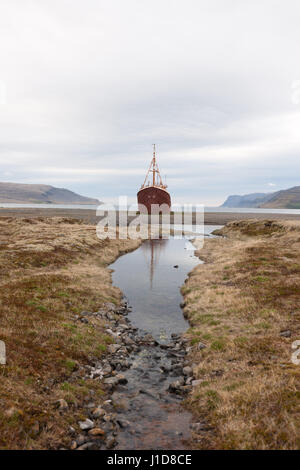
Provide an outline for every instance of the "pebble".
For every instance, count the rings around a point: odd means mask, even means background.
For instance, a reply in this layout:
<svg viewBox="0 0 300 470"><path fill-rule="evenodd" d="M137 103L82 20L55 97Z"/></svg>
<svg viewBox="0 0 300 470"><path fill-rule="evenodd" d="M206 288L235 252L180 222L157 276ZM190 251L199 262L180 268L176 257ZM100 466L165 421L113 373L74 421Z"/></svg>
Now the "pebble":
<svg viewBox="0 0 300 470"><path fill-rule="evenodd" d="M109 377L104 380L104 384L108 385L115 386L119 383L119 381L117 377Z"/></svg>
<svg viewBox="0 0 300 470"><path fill-rule="evenodd" d="M100 407L98 407L94 409L92 413L93 417L96 418L96 419L101 417L105 415L105 411Z"/></svg>
<svg viewBox="0 0 300 470"><path fill-rule="evenodd" d="M103 436L105 435L105 431L103 429L99 428L94 428L88 431L88 433L89 435L94 436Z"/></svg>
<svg viewBox="0 0 300 470"><path fill-rule="evenodd" d="M76 450L80 451L83 450L92 450L97 448L96 444L93 442L88 442L84 444L77 448Z"/></svg>
<svg viewBox="0 0 300 470"><path fill-rule="evenodd" d="M94 426L94 422L92 420L88 419L84 420L86 421L79 421L79 423L78 423L81 430L89 430L93 428Z"/></svg>
<svg viewBox="0 0 300 470"><path fill-rule="evenodd" d="M115 447L115 446L117 443L116 439L113 437L111 437L106 440L106 445L107 449L111 449L111 448Z"/></svg>
<svg viewBox="0 0 300 470"><path fill-rule="evenodd" d="M106 304L106 308L110 311L100 310L92 314L88 312L81 312L81 318L90 315L99 316L108 320L105 325L107 333L113 337L115 342L107 347L109 356L101 360L90 361L92 362L78 370L83 378L104 379L103 383L107 385L109 390L113 390L118 385L125 385L128 381L125 375L121 374L120 371L130 368L133 364L138 372L135 362L128 362L129 353L140 351L151 346L151 364L163 373L158 381L166 382L170 376L174 376L176 380L167 386L169 392L179 395L183 395L190 391L192 387L200 384L203 380L193 380L194 373L187 357L188 339L183 337L179 334L173 333L169 344L159 344L150 333L141 336L137 329L128 324L125 316L128 312L125 307L118 310L114 304ZM91 419L78 422L80 429L85 432L73 440L70 448L74 450L105 449L113 449L117 444L116 436L125 428L128 433L136 431L130 422L124 418L128 405L123 405L122 394L123 388L119 387L114 400L107 400L100 406L95 405L96 398L91 400L91 394L86 400L86 412ZM175 399L166 393L152 394L146 388L139 391L148 395L155 400L167 401L171 403ZM139 372L143 378L150 376L148 369L144 370L141 368ZM130 406L138 412L140 406L134 402ZM199 350L207 346L203 343L199 342L197 346ZM120 322L115 314L122 314L123 318ZM154 349L155 345L162 349ZM74 430L71 435L77 434ZM97 422L92 420L102 420Z"/></svg>
<svg viewBox="0 0 300 470"><path fill-rule="evenodd" d="M58 409L63 411L68 409L68 403L63 399L59 399L58 401L57 399L56 405L58 408Z"/></svg>
<svg viewBox="0 0 300 470"><path fill-rule="evenodd" d="M0 341L0 365L6 365L6 347L4 342L2 341Z"/></svg>
<svg viewBox="0 0 300 470"><path fill-rule="evenodd" d="M77 442L76 441L72 441L70 448L71 450L75 450L77 447Z"/></svg>
<svg viewBox="0 0 300 470"><path fill-rule="evenodd" d="M291 331L289 330L284 330L280 332L280 336L288 338L291 337Z"/></svg>
<svg viewBox="0 0 300 470"><path fill-rule="evenodd" d="M183 368L183 374L186 376L191 376L193 375L193 371L191 367L189 366L187 366Z"/></svg>
<svg viewBox="0 0 300 470"><path fill-rule="evenodd" d="M81 434L81 435L78 436L76 440L77 447L78 446L80 446L86 442L87 440L86 436L85 436Z"/></svg>
<svg viewBox="0 0 300 470"><path fill-rule="evenodd" d="M119 344L110 344L108 347L108 351L112 354L114 354L120 349L121 345Z"/></svg>
<svg viewBox="0 0 300 470"><path fill-rule="evenodd" d="M192 383L193 388L194 387L200 385L202 382L203 381L199 379L197 380L193 380Z"/></svg>
<svg viewBox="0 0 300 470"><path fill-rule="evenodd" d="M196 432L198 432L202 431L207 430L207 425L203 424L205 423L197 422L199 423L194 423L191 425L191 429Z"/></svg>

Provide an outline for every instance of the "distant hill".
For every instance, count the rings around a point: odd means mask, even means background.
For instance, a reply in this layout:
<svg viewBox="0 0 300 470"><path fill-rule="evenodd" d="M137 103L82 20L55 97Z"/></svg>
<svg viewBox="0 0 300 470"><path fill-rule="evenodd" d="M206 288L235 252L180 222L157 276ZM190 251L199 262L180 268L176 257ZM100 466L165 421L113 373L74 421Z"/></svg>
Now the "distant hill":
<svg viewBox="0 0 300 470"><path fill-rule="evenodd" d="M99 200L79 195L69 190L61 188L56 188L50 185L34 184L24 184L0 182L0 203L43 203L66 204L100 204Z"/></svg>
<svg viewBox="0 0 300 470"><path fill-rule="evenodd" d="M300 209L300 186L297 186L286 190L282 190L275 193L273 193L272 197L264 201L259 207L266 208L283 208L296 209Z"/></svg>
<svg viewBox="0 0 300 470"><path fill-rule="evenodd" d="M241 195L232 195L228 197L221 207L229 207L234 208L243 207L247 208L252 207L259 207L259 203L260 204L266 200L264 199L268 197L266 196L273 197L273 192L272 194L260 193L251 193L253 194Z"/></svg>
<svg viewBox="0 0 300 470"><path fill-rule="evenodd" d="M221 207L242 208L240 207L249 208L279 208L296 209L300 209L300 186L272 193L256 193L244 195L237 195L229 196L226 200Z"/></svg>

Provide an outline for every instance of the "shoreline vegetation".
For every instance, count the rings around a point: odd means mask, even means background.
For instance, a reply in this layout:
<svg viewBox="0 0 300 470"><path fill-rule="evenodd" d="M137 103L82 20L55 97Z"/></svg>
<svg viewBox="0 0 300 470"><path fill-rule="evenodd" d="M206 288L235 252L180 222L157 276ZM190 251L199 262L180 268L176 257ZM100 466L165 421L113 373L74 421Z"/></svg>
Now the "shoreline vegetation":
<svg viewBox="0 0 300 470"><path fill-rule="evenodd" d="M86 419L86 402L95 401L99 406L104 399L104 386L98 381L85 379L88 365L100 359L114 340L106 331L108 321L97 317L84 317L83 312L109 309L111 305L119 305L122 295L119 289L112 286L110 272L107 268L117 257L138 247L141 242L137 240L99 240L96 236L95 227L80 223L75 219L54 218L22 219L0 217L0 304L1 340L6 343L7 364L0 367L0 449L43 449L70 448L72 438L69 431L73 425L76 431L78 421Z"/></svg>
<svg viewBox="0 0 300 470"><path fill-rule="evenodd" d="M294 449L300 447L297 428L299 395L299 367L291 362L292 342L299 339L300 298L300 222L250 220L231 223L216 233L221 237L205 240L204 248L196 253L206 262L192 270L182 290L185 304L184 313L191 323L185 336L190 341L191 351L188 358L194 371L193 392L186 397L185 405L194 415L193 437L189 445L201 449ZM115 340L108 332L112 307L120 308L122 292L112 285L109 265L119 256L140 247L141 240L99 240L96 236L95 226L74 218L52 217L23 218L13 217L0 217L0 304L1 340L6 342L7 364L0 367L0 449L45 449L72 448L73 435L79 432L78 421L86 420L88 407L92 401L100 410L107 397L107 387L99 380L87 380L87 372L94 363L105 358ZM107 314L93 316L99 310Z"/></svg>
<svg viewBox="0 0 300 470"><path fill-rule="evenodd" d="M250 220L230 223L214 233L222 237L206 240L204 247L197 254L205 263L196 267L190 274L182 290L185 304L184 313L191 325L186 335L192 347L191 357L195 378L193 392L186 401L186 406L196 416L199 423L195 435L199 449L298 449L300 445L299 427L300 367L291 362L292 343L300 338L300 222L288 222Z"/></svg>

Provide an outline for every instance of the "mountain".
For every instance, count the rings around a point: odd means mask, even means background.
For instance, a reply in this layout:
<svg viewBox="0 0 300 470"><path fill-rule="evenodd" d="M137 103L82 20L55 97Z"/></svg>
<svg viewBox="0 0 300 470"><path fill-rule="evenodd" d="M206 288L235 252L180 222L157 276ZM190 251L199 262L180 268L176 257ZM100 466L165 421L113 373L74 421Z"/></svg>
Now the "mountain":
<svg viewBox="0 0 300 470"><path fill-rule="evenodd" d="M229 196L226 200L221 207L225 207L238 208L242 207L247 208L275 208L300 209L300 185L286 190L282 190L277 192L271 193L256 193L244 195L237 195Z"/></svg>
<svg viewBox="0 0 300 470"><path fill-rule="evenodd" d="M241 195L232 195L228 197L221 207L227 207L236 208L243 207L248 208L259 207L259 205L265 202L269 198L273 196L273 193L267 193L269 194L263 193L251 193L253 194Z"/></svg>
<svg viewBox="0 0 300 470"><path fill-rule="evenodd" d="M297 186L286 190L282 190L275 193L273 193L272 197L265 201L259 207L266 208L281 208L296 209L300 209L300 186Z"/></svg>
<svg viewBox="0 0 300 470"><path fill-rule="evenodd" d="M0 182L0 203L44 203L67 204L100 204L99 200L79 195L69 190L61 188L56 188L50 185L34 184L24 184Z"/></svg>

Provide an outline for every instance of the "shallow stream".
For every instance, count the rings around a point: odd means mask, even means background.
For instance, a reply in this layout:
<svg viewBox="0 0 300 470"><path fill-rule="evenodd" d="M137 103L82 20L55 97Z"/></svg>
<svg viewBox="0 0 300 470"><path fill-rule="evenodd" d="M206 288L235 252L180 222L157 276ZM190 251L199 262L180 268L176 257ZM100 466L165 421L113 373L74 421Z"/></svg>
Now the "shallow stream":
<svg viewBox="0 0 300 470"><path fill-rule="evenodd" d="M113 394L113 401L119 416L120 428L117 439L117 449L182 449L187 448L186 440L190 438L191 415L180 406L183 398L181 394L171 393L168 389L171 382L183 380L183 367L188 365L185 360L186 350L180 347L180 335L188 329L188 323L184 318L180 304L182 300L180 289L191 270L201 262L194 254L194 247L188 240L171 238L167 240L148 240L133 252L123 256L110 266L114 270L112 275L113 283L121 289L125 296L129 306L128 318L132 326L138 329L139 336L152 335L155 341L141 347L139 351L133 352L129 358L131 365L124 373L128 382L124 385L118 385ZM206 237L217 227L213 226L205 226Z"/></svg>

